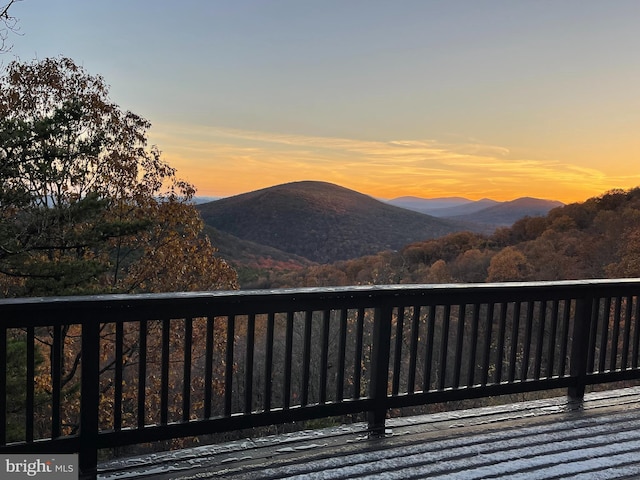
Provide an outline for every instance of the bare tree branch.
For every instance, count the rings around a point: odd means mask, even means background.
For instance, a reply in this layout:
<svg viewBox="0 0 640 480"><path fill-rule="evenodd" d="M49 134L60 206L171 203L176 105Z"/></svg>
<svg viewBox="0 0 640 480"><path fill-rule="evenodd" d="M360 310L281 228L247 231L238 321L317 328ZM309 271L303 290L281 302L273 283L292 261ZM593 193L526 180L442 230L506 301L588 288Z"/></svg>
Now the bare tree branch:
<svg viewBox="0 0 640 480"><path fill-rule="evenodd" d="M10 33L16 33L18 30L17 26L18 20L17 18L10 15L9 12L10 7L20 0L11 0L0 8L0 53L5 53L11 49L12 45L7 45L7 41Z"/></svg>
<svg viewBox="0 0 640 480"><path fill-rule="evenodd" d="M0 19L6 20L4 19L10 18L8 14L8 11L12 4L16 2L16 0L11 0L8 4L3 7L1 12L0 13Z"/></svg>

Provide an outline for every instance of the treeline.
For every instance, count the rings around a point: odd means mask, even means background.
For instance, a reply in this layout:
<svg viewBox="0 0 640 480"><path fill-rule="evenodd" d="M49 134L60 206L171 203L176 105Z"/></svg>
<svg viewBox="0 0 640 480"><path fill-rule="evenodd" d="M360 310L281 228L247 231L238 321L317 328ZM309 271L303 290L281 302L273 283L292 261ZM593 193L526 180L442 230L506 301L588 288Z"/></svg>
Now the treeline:
<svg viewBox="0 0 640 480"><path fill-rule="evenodd" d="M438 238L410 244L397 251L387 251L361 258L324 265L317 265L292 271L264 271L254 280L242 284L242 288L279 288L284 287L416 283L524 281L632 277L640 275L640 187L627 190L614 190L580 203L571 204L553 209L544 217L525 217L510 227L497 229L491 236L463 231Z"/></svg>

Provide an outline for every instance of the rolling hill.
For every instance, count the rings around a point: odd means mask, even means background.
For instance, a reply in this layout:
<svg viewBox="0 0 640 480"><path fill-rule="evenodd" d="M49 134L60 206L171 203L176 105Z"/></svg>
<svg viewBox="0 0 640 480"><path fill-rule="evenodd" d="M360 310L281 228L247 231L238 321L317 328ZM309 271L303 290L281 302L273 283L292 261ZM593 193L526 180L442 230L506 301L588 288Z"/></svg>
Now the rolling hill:
<svg viewBox="0 0 640 480"><path fill-rule="evenodd" d="M562 202L549 200L545 200L527 197L523 197L511 201L498 203L494 205L472 213L468 213L464 215L449 216L446 218L464 221L473 221L498 226L510 226L518 220L526 216L545 216L551 209L565 205Z"/></svg>
<svg viewBox="0 0 640 480"><path fill-rule="evenodd" d="M411 242L434 238L458 231L470 229L470 225L463 222L437 218L390 205L354 191L330 183L310 181L302 181L275 186L203 204L197 206L205 223L216 229L244 240L272 247L316 262L325 263L357 257L390 249L396 250Z"/></svg>
<svg viewBox="0 0 640 480"><path fill-rule="evenodd" d="M500 202L490 199L483 199L474 201L460 197L428 198L411 197L400 197L388 201L387 203L436 217L460 220L486 224L494 227L499 226L507 226L526 216L535 216L546 215L551 209L563 205L563 202L526 197L520 198L512 201Z"/></svg>
<svg viewBox="0 0 640 480"><path fill-rule="evenodd" d="M220 231L213 227L205 224L204 231L218 251L216 255L224 259L237 268L242 267L258 267L268 264L277 268L298 268L312 265L315 263L306 258L255 242L241 239L229 233Z"/></svg>

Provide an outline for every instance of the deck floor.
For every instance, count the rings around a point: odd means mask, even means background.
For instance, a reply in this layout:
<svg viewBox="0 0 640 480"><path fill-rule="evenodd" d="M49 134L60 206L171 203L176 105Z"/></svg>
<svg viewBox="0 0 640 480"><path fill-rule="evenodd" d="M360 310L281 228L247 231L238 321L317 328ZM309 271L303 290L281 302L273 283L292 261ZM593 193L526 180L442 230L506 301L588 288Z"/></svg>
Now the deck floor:
<svg viewBox="0 0 640 480"><path fill-rule="evenodd" d="M581 409L569 404L564 397L388 420L388 431L384 438L373 439L367 438L365 425L361 424L252 439L109 462L101 465L100 479L142 478L191 480L202 479L264 479L287 478L312 479L378 478L383 479L437 478L448 479L487 479L492 478L525 479L623 479L640 478L640 387L587 394Z"/></svg>

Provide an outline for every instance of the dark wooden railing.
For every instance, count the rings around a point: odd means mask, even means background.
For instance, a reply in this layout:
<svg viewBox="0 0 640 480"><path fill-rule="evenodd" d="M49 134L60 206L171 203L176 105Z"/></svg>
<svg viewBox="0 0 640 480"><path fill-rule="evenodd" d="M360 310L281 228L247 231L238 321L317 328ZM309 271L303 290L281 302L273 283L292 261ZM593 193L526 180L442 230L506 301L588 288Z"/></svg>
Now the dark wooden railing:
<svg viewBox="0 0 640 480"><path fill-rule="evenodd" d="M0 453L79 453L83 477L95 476L99 449L335 416L366 412L372 434L382 433L389 410L433 403L561 388L574 400L580 400L587 385L640 378L640 280L596 280L582 281L459 285L413 285L144 295L14 299L0 300L0 394Z"/></svg>

